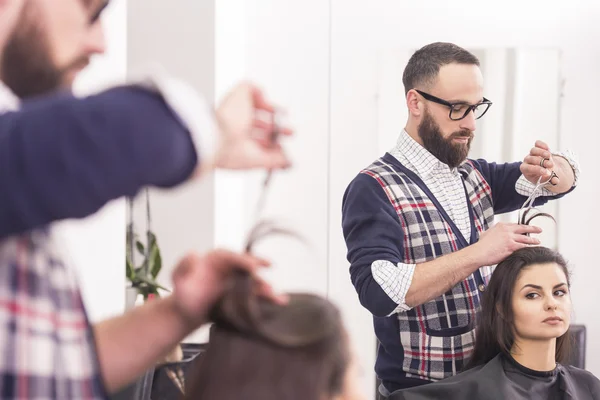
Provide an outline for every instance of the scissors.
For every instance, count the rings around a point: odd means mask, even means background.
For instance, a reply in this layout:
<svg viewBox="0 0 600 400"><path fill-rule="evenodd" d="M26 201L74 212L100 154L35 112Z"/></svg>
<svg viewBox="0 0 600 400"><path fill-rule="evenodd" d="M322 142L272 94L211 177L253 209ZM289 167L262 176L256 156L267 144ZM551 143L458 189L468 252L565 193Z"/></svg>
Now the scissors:
<svg viewBox="0 0 600 400"><path fill-rule="evenodd" d="M296 236L296 235L284 229L278 228L272 223L260 220L262 212L265 206L268 189L270 185L273 173L273 169L269 169L262 185L262 189L257 203L256 214L256 220L248 236L245 247L246 252L251 252L252 247L257 239L275 233L281 233ZM281 131L280 115L275 111L272 116L272 123L273 129L270 135L269 141L271 146L277 146Z"/></svg>
<svg viewBox="0 0 600 400"><path fill-rule="evenodd" d="M551 184L553 178L558 178L557 174L553 170L549 179L543 182L542 181L542 176L540 176L532 193L527 199L519 210L518 215L518 223L524 225L528 225L535 218L541 216L545 216L551 219L555 222L557 221L551 215L547 213L541 212L534 208L534 204L536 199L541 195L541 191L546 184ZM536 212L533 216L527 217L532 211ZM525 234L528 236L530 234Z"/></svg>

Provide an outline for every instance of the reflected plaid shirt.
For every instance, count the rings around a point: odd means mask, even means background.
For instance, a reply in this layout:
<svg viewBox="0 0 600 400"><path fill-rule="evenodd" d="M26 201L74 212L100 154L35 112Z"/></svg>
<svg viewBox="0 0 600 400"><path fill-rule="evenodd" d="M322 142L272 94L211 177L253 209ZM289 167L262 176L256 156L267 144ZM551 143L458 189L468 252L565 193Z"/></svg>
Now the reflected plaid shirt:
<svg viewBox="0 0 600 400"><path fill-rule="evenodd" d="M0 241L0 323L4 332L0 340L0 399L103 399L107 397L102 383L92 330L86 315L75 276L64 264L58 254L49 231L39 230Z"/></svg>

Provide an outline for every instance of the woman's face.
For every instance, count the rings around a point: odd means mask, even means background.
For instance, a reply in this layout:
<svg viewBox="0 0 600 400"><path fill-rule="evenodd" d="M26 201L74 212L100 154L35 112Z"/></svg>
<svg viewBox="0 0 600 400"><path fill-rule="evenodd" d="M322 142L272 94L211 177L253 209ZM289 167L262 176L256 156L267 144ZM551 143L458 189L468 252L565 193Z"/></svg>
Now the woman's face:
<svg viewBox="0 0 600 400"><path fill-rule="evenodd" d="M517 340L546 340L560 337L566 332L570 324L571 302L567 278L563 270L557 263L531 265L522 270L517 280L513 291L512 304L514 316L515 335Z"/></svg>

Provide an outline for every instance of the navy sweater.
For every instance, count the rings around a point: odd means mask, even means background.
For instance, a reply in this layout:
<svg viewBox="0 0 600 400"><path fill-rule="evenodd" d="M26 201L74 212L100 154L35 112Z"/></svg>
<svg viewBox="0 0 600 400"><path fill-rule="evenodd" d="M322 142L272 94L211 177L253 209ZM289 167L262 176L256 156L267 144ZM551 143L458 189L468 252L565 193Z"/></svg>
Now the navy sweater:
<svg viewBox="0 0 600 400"><path fill-rule="evenodd" d="M135 87L117 87L96 95L81 99L65 94L25 101L19 111L0 114L0 238L40 227L61 219L84 217L94 213L109 201L124 196L134 196L139 189L145 186L171 187L183 182L193 172L198 160L189 132L159 94Z"/></svg>

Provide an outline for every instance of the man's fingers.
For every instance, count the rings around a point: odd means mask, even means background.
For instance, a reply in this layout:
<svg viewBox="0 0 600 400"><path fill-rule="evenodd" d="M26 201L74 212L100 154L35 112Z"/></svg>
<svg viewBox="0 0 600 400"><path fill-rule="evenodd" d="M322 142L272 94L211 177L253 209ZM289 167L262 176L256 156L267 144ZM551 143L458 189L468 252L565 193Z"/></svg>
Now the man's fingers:
<svg viewBox="0 0 600 400"><path fill-rule="evenodd" d="M540 140L537 140L535 143L535 147L540 148L544 150L550 151L549 150L549 146L544 142Z"/></svg>
<svg viewBox="0 0 600 400"><path fill-rule="evenodd" d="M176 281L184 279L186 275L188 275L191 270L192 266L191 264L185 262L181 262L179 265L178 264L173 272L172 278L174 282L175 281Z"/></svg>
<svg viewBox="0 0 600 400"><path fill-rule="evenodd" d="M273 124L270 122L265 121L261 119L254 119L253 124L254 128L257 128L265 132L269 132L269 133L273 131Z"/></svg>
<svg viewBox="0 0 600 400"><path fill-rule="evenodd" d="M537 147L535 147L530 150L530 155L535 156L546 158L550 160L551 154L548 150Z"/></svg>
<svg viewBox="0 0 600 400"><path fill-rule="evenodd" d="M518 243L529 245L537 245L541 244L541 241L537 238L524 235L515 235L514 240Z"/></svg>
<svg viewBox="0 0 600 400"><path fill-rule="evenodd" d="M291 162L285 153L281 145L277 142L273 143L267 138L261 135L253 135L252 139L256 147L252 149L250 158L253 160L250 163L252 167L257 167L269 169L277 169L288 168L291 166Z"/></svg>
<svg viewBox="0 0 600 400"><path fill-rule="evenodd" d="M241 269L252 273L262 267L266 267L270 265L270 262L264 259L247 254L241 254L223 250L219 250L208 254L206 262L210 264L215 264L225 272L228 272L233 269Z"/></svg>
<svg viewBox="0 0 600 400"><path fill-rule="evenodd" d="M513 228L512 228L514 233L522 235L522 234L531 233L529 234L534 233L538 234L542 232L542 229L539 227L531 225L515 224Z"/></svg>
<svg viewBox="0 0 600 400"><path fill-rule="evenodd" d="M285 169L291 167L291 161L287 157L284 152L280 149L266 149L265 159L264 163L265 168L270 169Z"/></svg>
<svg viewBox="0 0 600 400"><path fill-rule="evenodd" d="M543 158L540 156L533 156L529 155L524 158L524 163L536 166L538 166L542 167L541 162L543 160L544 160L543 167L548 169L552 169L554 166L554 162L550 159Z"/></svg>
<svg viewBox="0 0 600 400"><path fill-rule="evenodd" d="M272 112L274 112L274 108L273 105L266 101L263 94L261 90L254 86L251 86L251 92L253 104L256 109Z"/></svg>
<svg viewBox="0 0 600 400"><path fill-rule="evenodd" d="M282 135L289 136L293 134L293 130L288 127L277 127L277 132L274 132L275 127L271 122L267 122L259 119L255 119L253 123L253 129L251 133L251 137L256 140L257 139L262 140L273 143L273 134L275 133L280 136Z"/></svg>
<svg viewBox="0 0 600 400"><path fill-rule="evenodd" d="M287 127L280 127L279 129L279 133L286 136L289 136L293 134L293 130L291 128Z"/></svg>
<svg viewBox="0 0 600 400"><path fill-rule="evenodd" d="M277 304L284 305L288 303L289 297L284 294L276 294L274 291L272 286L260 278L256 278L257 282L256 290L258 295L271 301Z"/></svg>
<svg viewBox="0 0 600 400"><path fill-rule="evenodd" d="M547 169L539 166L528 164L521 164L521 168L520 169L523 174L523 175L530 176L538 176L549 177L551 174L550 170Z"/></svg>

